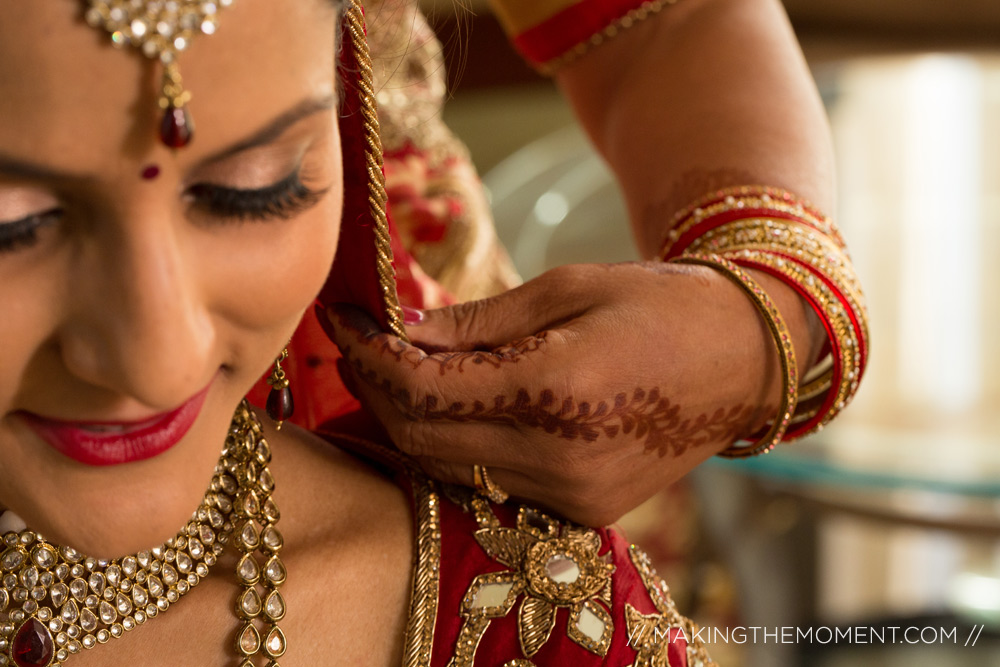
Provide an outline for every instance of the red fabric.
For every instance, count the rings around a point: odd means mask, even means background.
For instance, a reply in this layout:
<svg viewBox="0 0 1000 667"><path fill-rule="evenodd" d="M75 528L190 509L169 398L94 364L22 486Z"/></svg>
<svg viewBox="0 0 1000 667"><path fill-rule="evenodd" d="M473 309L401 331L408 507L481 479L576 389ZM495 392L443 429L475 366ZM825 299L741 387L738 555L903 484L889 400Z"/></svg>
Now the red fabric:
<svg viewBox="0 0 1000 667"><path fill-rule="evenodd" d="M542 65L549 61L562 55L580 43L589 40L591 36L600 33L608 26L628 13L644 4L646 0L584 0L561 11L539 24L513 37L513 44L526 60L536 65Z"/></svg>
<svg viewBox="0 0 1000 667"><path fill-rule="evenodd" d="M349 48L351 36L344 31L338 71L345 91L340 113L340 130L343 156L344 190L343 216L337 253L328 278L317 302L322 306L338 303L349 303L363 308L387 330L387 324L377 270L374 221L369 208L369 176L365 153L364 128L357 82L358 67L353 49ZM295 412L289 421L313 431L332 420L358 410L361 406L347 391L338 371L339 352L320 326L314 312L307 312L289 345L289 358L285 364L295 404ZM402 303L417 308L424 307L423 292L413 272L413 260L403 247L390 218L391 241L399 297ZM252 404L263 407L269 390L264 375L247 396Z"/></svg>

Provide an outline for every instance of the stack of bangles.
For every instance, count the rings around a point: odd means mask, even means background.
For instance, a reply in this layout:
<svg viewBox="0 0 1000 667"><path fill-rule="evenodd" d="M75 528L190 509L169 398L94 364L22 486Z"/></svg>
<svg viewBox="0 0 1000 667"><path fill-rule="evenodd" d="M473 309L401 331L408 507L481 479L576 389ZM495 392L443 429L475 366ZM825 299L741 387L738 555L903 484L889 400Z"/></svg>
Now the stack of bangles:
<svg viewBox="0 0 1000 667"><path fill-rule="evenodd" d="M785 375L779 415L764 433L747 446L734 446L721 454L730 457L745 457L769 451L779 442L795 440L820 430L847 405L855 393L867 361L869 333L864 298L840 233L832 222L808 204L783 189L759 186L743 186L713 192L677 214L659 257L664 261L710 265L738 284L749 294L773 335ZM794 352L782 318L762 288L744 269L760 270L791 286L810 305L828 333L821 362L799 380Z"/></svg>
<svg viewBox="0 0 1000 667"><path fill-rule="evenodd" d="M664 261L708 265L718 270L743 289L759 311L772 334L782 368L783 388L777 417L747 444L739 442L720 454L727 457L745 457L768 452L780 442L794 440L820 430L847 405L855 393L867 361L868 325L863 295L842 238L834 224L815 208L782 189L760 186L742 186L711 193L677 214L659 257ZM544 74L551 75L588 52L674 4L680 0L490 0L511 41L527 62ZM791 339L781 315L762 288L745 269L764 271L791 286L807 301L825 327L827 338L820 363L800 378ZM507 496L477 464L473 477L479 492L495 501Z"/></svg>

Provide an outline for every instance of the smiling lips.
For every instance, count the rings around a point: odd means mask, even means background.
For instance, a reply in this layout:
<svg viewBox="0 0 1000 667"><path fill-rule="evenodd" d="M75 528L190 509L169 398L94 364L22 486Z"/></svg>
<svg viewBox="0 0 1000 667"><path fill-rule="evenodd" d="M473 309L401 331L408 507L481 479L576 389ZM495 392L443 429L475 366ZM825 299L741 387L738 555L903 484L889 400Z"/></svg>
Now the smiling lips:
<svg viewBox="0 0 1000 667"><path fill-rule="evenodd" d="M71 422L55 420L24 412L20 413L26 423L46 442L58 451L77 462L92 466L107 466L135 462L154 457L168 450L178 443L189 430L200 412L208 392L207 387L172 411L138 422Z"/></svg>

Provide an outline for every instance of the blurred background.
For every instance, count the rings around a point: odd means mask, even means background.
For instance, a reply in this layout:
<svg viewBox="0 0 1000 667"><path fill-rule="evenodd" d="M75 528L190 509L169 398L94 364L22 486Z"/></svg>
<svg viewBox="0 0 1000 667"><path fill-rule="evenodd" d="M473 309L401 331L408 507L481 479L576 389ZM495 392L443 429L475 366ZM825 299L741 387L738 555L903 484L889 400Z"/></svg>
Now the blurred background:
<svg viewBox="0 0 1000 667"><path fill-rule="evenodd" d="M840 185L837 215L868 297L875 354L855 403L832 427L809 440L748 462L711 461L679 492L664 492L621 522L631 539L649 548L681 608L705 626L928 627L958 634L921 644L721 643L711 647L714 658L728 667L1000 665L1000 268L995 260L1000 252L1000 0L785 0L828 110L836 143ZM465 141L487 187L501 238L525 280L562 263L635 259L622 201L607 169L589 147L551 83L535 75L510 48L485 2L468 2L468 12L441 0L421 3L445 47L452 96L445 109L446 122ZM966 644L971 627L985 626L973 646Z"/></svg>

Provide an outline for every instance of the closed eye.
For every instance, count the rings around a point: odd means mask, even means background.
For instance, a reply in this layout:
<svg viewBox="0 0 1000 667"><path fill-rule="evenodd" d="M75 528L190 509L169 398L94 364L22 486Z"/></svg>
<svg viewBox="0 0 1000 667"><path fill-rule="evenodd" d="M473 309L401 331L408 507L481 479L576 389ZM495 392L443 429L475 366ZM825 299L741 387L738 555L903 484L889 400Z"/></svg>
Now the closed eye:
<svg viewBox="0 0 1000 667"><path fill-rule="evenodd" d="M63 213L62 209L56 208L34 214L18 220L7 222L0 222L0 253L13 252L19 249L33 246L38 240L38 234L43 228L56 223L61 219Z"/></svg>
<svg viewBox="0 0 1000 667"><path fill-rule="evenodd" d="M326 190L312 190L301 182L300 171L297 169L276 183L257 189L240 189L211 184L196 184L189 187L186 192L196 205L212 215L238 221L266 221L276 219L290 219L310 208L322 198Z"/></svg>

